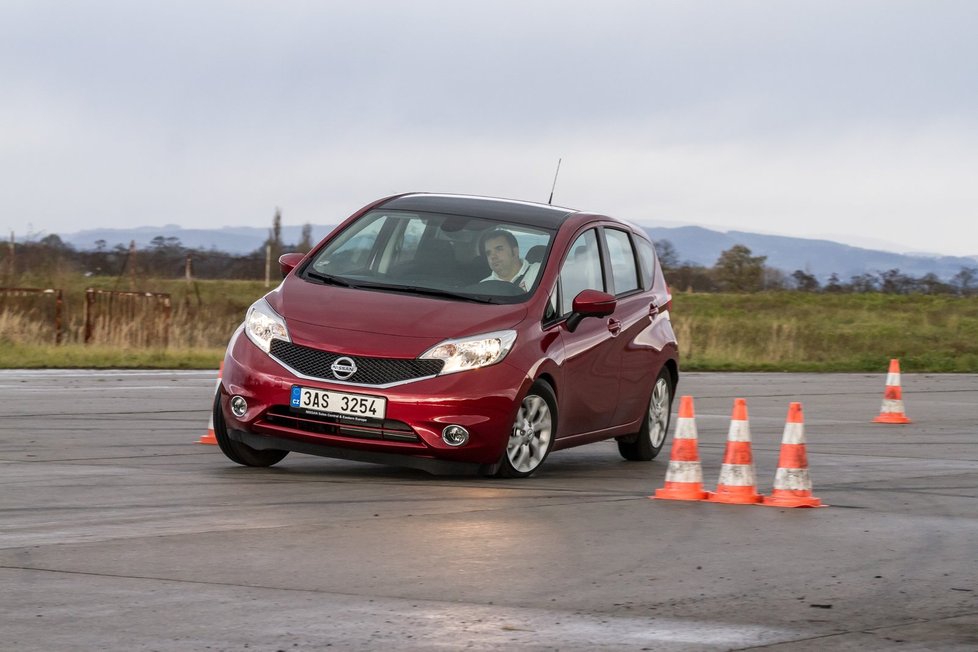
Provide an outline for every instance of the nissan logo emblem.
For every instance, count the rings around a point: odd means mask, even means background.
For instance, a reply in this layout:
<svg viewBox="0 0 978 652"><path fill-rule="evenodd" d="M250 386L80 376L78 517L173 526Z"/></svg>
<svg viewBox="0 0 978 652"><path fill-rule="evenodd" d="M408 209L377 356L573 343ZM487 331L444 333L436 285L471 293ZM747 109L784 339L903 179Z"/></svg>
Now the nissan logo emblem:
<svg viewBox="0 0 978 652"><path fill-rule="evenodd" d="M339 357L330 367L333 374L338 380L347 380L357 372L357 367L354 361L348 357Z"/></svg>

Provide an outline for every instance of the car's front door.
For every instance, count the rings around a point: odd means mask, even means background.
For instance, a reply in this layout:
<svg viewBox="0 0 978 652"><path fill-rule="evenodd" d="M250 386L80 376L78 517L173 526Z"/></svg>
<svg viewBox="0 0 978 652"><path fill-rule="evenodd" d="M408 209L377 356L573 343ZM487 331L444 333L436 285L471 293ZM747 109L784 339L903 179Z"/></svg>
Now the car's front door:
<svg viewBox="0 0 978 652"><path fill-rule="evenodd" d="M605 317L590 317L581 321L573 332L568 328L566 320L560 327L565 357L562 364L564 381L559 396L559 437L565 437L599 432L611 426L618 400L621 359L621 349L616 340L620 332L620 325L615 316ZM566 318L572 311L572 303L575 296L584 289L607 291L598 229L592 228L581 234L571 247L562 265L558 285L558 314Z"/></svg>

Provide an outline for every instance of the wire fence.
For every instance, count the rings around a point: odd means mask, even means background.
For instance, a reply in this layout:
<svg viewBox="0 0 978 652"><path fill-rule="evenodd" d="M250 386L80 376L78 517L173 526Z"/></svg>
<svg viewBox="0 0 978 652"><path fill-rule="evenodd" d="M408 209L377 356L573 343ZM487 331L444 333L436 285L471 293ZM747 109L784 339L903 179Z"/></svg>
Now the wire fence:
<svg viewBox="0 0 978 652"><path fill-rule="evenodd" d="M29 324L34 331L33 336L41 341L62 344L64 333L64 308L63 293L62 289L46 288L15 288L1 287L0 292L0 321L7 323L13 321Z"/></svg>
<svg viewBox="0 0 978 652"><path fill-rule="evenodd" d="M167 347L169 343L172 314L171 298L169 294L149 292L134 292L99 290L88 288L86 292L84 338L85 344L101 343L121 345Z"/></svg>

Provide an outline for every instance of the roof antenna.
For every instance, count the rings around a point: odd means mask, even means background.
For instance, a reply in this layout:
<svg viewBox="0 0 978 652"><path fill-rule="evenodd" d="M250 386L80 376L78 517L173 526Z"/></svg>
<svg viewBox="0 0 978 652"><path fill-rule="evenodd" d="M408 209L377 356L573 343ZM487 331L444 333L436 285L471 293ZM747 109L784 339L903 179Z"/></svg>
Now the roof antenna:
<svg viewBox="0 0 978 652"><path fill-rule="evenodd" d="M548 204L552 204L553 195L557 180L557 177L559 173L560 164L562 159L559 157L551 191L550 196L548 200Z"/></svg>

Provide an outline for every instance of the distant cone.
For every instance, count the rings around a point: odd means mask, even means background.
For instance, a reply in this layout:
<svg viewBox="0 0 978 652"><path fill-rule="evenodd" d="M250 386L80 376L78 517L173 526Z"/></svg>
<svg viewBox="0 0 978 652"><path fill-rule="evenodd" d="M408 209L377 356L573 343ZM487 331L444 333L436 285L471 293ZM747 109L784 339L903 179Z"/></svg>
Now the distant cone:
<svg viewBox="0 0 978 652"><path fill-rule="evenodd" d="M756 481L751 449L751 440L745 399L737 398L735 401L723 462L716 492L708 492L707 500L713 502L740 504L756 504L763 498L756 490Z"/></svg>
<svg viewBox="0 0 978 652"><path fill-rule="evenodd" d="M800 402L792 402L789 407L772 494L762 498L761 505L780 507L823 507L821 500L812 495L812 485L808 469L802 406Z"/></svg>
<svg viewBox="0 0 978 652"><path fill-rule="evenodd" d="M877 423L896 424L904 424L911 423L910 419L906 417L902 395L899 359L891 359L888 372L885 391L880 414L872 420Z"/></svg>
<svg viewBox="0 0 978 652"><path fill-rule="evenodd" d="M214 429L213 409L211 409L209 419L207 433L200 438L196 443L201 444L214 445L218 445ZM223 373L223 361L220 363L218 375L215 387L215 394L219 390ZM213 401L211 404L213 408Z"/></svg>
<svg viewBox="0 0 978 652"><path fill-rule="evenodd" d="M653 498L657 499L698 501L706 498L707 493L702 486L702 471L698 451L698 437L694 413L693 396L681 396L677 425L672 446L670 460L666 475L664 486L656 490Z"/></svg>

